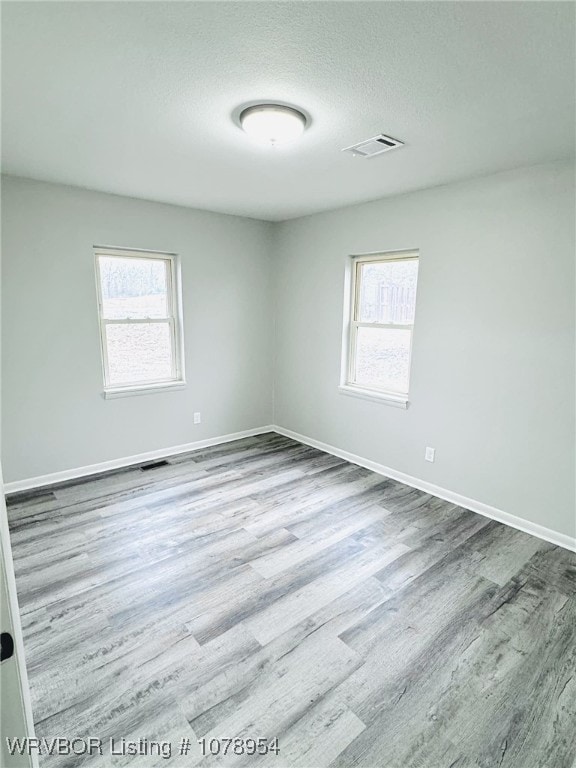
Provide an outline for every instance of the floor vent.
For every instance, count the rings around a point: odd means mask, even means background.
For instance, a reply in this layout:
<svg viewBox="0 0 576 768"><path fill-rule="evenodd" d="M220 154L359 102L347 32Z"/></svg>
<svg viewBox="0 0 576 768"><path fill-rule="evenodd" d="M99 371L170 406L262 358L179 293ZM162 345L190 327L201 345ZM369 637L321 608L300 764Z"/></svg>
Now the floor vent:
<svg viewBox="0 0 576 768"><path fill-rule="evenodd" d="M365 157L372 157L398 147L404 146L404 142L382 134L346 148L341 151L345 152L349 152L356 156Z"/></svg>
<svg viewBox="0 0 576 768"><path fill-rule="evenodd" d="M159 460L161 461L152 462L141 466L140 468L142 471L146 471L162 467L169 465L169 462L165 460Z"/></svg>
<svg viewBox="0 0 576 768"><path fill-rule="evenodd" d="M22 491L13 493L6 496L6 506L9 507L25 503L29 505L37 504L41 504L47 501L55 501L57 496L52 492L48 492L43 488L26 491Z"/></svg>

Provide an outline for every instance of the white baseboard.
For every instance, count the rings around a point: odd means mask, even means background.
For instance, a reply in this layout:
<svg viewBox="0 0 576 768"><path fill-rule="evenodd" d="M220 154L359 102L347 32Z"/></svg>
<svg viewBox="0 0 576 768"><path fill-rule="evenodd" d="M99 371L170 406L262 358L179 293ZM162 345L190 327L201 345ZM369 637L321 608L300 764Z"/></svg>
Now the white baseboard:
<svg viewBox="0 0 576 768"><path fill-rule="evenodd" d="M171 447L160 449L122 458L7 483L3 486L6 495L47 486L63 482L172 456L269 432L275 432L353 463L455 504L569 550L576 552L576 539L548 528L503 511L491 506L419 479L410 475L276 425L269 425L261 427Z"/></svg>
<svg viewBox="0 0 576 768"><path fill-rule="evenodd" d="M270 425L216 437L147 452L122 458L20 480L7 483L3 486L6 495L64 482L70 480L131 466L154 460L176 455L265 433L275 431L274 427Z"/></svg>
<svg viewBox="0 0 576 768"><path fill-rule="evenodd" d="M460 506L514 528L569 550L576 552L576 539L548 528L503 511L491 506L430 483L351 453L276 425L271 429L280 434L343 459L390 478Z"/></svg>

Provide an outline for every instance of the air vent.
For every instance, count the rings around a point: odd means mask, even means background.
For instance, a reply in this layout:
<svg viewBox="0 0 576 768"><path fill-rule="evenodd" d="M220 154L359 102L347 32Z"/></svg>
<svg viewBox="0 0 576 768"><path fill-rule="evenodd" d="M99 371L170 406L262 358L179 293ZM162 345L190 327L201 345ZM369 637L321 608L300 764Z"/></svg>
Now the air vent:
<svg viewBox="0 0 576 768"><path fill-rule="evenodd" d="M153 462L139 466L141 471L147 471L155 469L166 466L168 466L168 461L164 460Z"/></svg>
<svg viewBox="0 0 576 768"><path fill-rule="evenodd" d="M341 151L346 152L350 152L354 155L362 157L372 157L395 148L403 146L403 142L388 136L382 134L346 148Z"/></svg>

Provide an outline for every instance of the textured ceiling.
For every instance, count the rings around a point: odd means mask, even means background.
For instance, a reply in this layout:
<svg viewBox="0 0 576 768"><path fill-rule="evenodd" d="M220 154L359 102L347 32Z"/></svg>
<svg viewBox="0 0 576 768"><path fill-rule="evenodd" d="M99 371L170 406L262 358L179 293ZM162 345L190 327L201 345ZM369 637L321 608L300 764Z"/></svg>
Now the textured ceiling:
<svg viewBox="0 0 576 768"><path fill-rule="evenodd" d="M574 153L575 77L575 6L569 2L241 2L14 2L2 4L3 172L149 199L274 220L278 220L523 165L569 157ZM312 124L298 143L273 150L252 144L230 117L239 105L259 99L284 101L303 107L312 117ZM407 146L367 161L339 152L342 148L382 132L403 140Z"/></svg>

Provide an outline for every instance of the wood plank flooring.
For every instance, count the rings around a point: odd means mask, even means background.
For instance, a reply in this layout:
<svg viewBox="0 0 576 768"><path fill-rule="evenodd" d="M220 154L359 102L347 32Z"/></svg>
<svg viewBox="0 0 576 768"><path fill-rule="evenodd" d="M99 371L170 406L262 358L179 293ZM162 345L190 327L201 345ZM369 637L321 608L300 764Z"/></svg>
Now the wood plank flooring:
<svg viewBox="0 0 576 768"><path fill-rule="evenodd" d="M40 766L231 766L323 768L573 768L576 760L576 555L279 435L269 434L176 457L163 466L144 471L137 468L9 498L9 517L37 737L102 738L103 756L42 756ZM278 738L281 754L202 756L198 739L203 738ZM110 755L108 739L171 741L172 757ZM192 740L189 755L176 754L181 738Z"/></svg>

